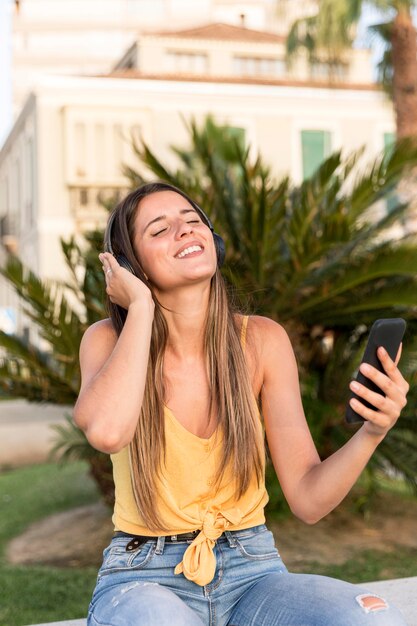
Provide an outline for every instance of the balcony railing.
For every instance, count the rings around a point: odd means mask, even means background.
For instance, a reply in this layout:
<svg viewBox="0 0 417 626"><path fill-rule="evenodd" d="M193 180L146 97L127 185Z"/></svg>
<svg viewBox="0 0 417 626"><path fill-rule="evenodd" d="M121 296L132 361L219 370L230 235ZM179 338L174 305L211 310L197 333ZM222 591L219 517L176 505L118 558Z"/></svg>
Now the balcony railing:
<svg viewBox="0 0 417 626"><path fill-rule="evenodd" d="M71 187L69 191L70 193L70 203L71 211L74 217L77 231L82 232L104 227L107 217L107 210L112 209L130 190L126 188L114 187Z"/></svg>

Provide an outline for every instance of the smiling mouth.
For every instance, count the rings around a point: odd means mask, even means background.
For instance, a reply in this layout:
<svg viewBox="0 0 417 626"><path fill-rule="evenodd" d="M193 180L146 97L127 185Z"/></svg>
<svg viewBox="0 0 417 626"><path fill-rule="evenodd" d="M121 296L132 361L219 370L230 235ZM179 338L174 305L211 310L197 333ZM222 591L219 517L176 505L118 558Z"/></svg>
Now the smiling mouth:
<svg viewBox="0 0 417 626"><path fill-rule="evenodd" d="M189 246L191 247L184 250L178 255L174 258L180 259L184 259L200 255L204 252L204 248L200 246Z"/></svg>

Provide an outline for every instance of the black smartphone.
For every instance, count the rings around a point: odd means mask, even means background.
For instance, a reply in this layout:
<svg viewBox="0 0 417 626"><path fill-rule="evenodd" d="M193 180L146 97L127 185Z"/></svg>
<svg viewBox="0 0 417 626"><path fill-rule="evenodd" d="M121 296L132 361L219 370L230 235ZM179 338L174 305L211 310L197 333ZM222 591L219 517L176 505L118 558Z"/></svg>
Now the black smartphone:
<svg viewBox="0 0 417 626"><path fill-rule="evenodd" d="M384 347L392 360L395 360L401 342L403 338L406 327L406 323L404 319L400 318L390 318L386 319L379 319L375 321L371 328L368 340L361 363L365 362L370 364L380 371L386 373L377 355L377 349L380 345ZM356 413L349 403L351 398L356 398L366 406L374 410L378 410L367 401L351 391L348 402L345 417L347 423L356 423L365 421L363 417ZM385 395L383 391L373 382L359 371L355 379L363 385L375 392Z"/></svg>

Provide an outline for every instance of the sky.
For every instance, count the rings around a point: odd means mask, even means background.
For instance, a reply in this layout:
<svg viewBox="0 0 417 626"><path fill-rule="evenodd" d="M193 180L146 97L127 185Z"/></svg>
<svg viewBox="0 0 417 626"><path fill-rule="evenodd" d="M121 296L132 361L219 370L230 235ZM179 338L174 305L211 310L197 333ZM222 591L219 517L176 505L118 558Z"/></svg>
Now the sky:
<svg viewBox="0 0 417 626"><path fill-rule="evenodd" d="M11 126L12 122L11 81L11 24L13 0L0 0L0 148ZM357 45L366 46L370 44L369 38L366 34L366 29L367 25L380 21L380 15L371 7L365 3L361 23L360 21L358 32ZM372 46L374 50L373 59L374 69L382 53L382 47L373 41ZM374 75L376 79L376 69Z"/></svg>
<svg viewBox="0 0 417 626"><path fill-rule="evenodd" d="M0 146L1 146L12 121L11 77L11 14L12 0L0 0Z"/></svg>

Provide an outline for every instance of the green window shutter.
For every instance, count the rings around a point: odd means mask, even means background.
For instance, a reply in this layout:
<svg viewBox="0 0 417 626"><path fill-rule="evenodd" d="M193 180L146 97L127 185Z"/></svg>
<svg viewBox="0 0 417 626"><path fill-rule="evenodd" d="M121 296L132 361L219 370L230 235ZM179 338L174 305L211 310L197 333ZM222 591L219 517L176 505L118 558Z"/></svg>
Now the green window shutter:
<svg viewBox="0 0 417 626"><path fill-rule="evenodd" d="M331 153L331 134L329 131L315 130L301 130L302 154L303 180L304 179L311 177L322 162Z"/></svg>
<svg viewBox="0 0 417 626"><path fill-rule="evenodd" d="M246 142L246 133L244 128L228 126L228 130L230 134L231 135L229 135L231 139L236 139L239 145L243 147L244 149Z"/></svg>
<svg viewBox="0 0 417 626"><path fill-rule="evenodd" d="M384 144L384 148L386 149L390 147L395 143L396 137L396 136L394 132L386 132L383 134Z"/></svg>

